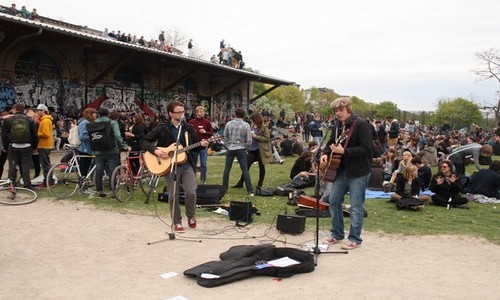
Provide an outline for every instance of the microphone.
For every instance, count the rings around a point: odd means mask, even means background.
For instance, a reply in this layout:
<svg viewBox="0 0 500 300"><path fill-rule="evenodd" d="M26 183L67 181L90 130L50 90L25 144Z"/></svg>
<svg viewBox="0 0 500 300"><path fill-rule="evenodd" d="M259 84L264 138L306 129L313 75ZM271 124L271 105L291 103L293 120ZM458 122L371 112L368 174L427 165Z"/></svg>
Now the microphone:
<svg viewBox="0 0 500 300"><path fill-rule="evenodd" d="M180 122L182 126L186 126L187 124L186 119L184 114L182 114L180 120Z"/></svg>

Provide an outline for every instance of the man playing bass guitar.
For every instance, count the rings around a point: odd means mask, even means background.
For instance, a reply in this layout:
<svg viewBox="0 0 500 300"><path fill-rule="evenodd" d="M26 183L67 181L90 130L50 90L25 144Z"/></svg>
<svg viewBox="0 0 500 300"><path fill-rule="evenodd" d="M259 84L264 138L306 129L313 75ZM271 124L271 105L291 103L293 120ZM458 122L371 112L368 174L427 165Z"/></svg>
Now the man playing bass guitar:
<svg viewBox="0 0 500 300"><path fill-rule="evenodd" d="M332 217L332 235L326 240L330 244L334 244L344 239L344 222L342 208L342 203L347 192L350 193L351 214L350 217L350 228L347 242L342 245L342 249L351 250L360 246L362 242L361 233L363 223L364 211L365 191L369 180L372 155L371 147L373 138L371 129L369 124L353 112L350 99L346 97L341 97L334 100L331 105L334 112L338 119L332 128L332 132L331 137L324 149L321 158L321 164L327 164L332 153L341 155L334 179L329 197L330 209ZM345 139L339 137L346 135ZM337 144L338 140L343 141ZM349 133L344 134L345 130Z"/></svg>
<svg viewBox="0 0 500 300"><path fill-rule="evenodd" d="M169 146L176 143L178 135L180 146L185 147L192 144L198 143L198 138L193 126L188 124L184 120L185 108L183 103L176 101L172 101L167 106L167 110L169 114L170 118L165 124L160 124L142 138L140 142L142 149L151 153L160 159L170 159L175 162L175 157L171 157L172 153L160 148ZM187 158L186 162L177 166L177 175L167 171L165 176L169 198L169 207L172 215L175 232L180 233L184 232L178 198L179 186L181 183L185 193L185 201L186 215L188 219L188 225L191 229L196 227L195 210L196 212L196 188L195 157L199 151L208 145L208 141L203 140L199 142L201 146L195 148L187 152ZM177 195L174 195L174 175L176 179L177 186L175 190ZM157 141L157 145L152 144Z"/></svg>

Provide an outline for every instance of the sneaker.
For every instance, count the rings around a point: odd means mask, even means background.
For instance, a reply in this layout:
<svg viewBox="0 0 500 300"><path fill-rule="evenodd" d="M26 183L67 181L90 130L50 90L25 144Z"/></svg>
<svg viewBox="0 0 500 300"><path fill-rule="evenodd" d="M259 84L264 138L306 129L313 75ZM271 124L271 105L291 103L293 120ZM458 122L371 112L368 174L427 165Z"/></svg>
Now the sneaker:
<svg viewBox="0 0 500 300"><path fill-rule="evenodd" d="M332 245L338 243L339 241L333 237L328 237L330 238L327 238L326 242L328 245Z"/></svg>
<svg viewBox="0 0 500 300"><path fill-rule="evenodd" d="M277 163L282 164L286 161L282 160L281 160Z"/></svg>
<svg viewBox="0 0 500 300"><path fill-rule="evenodd" d="M248 195L248 197L253 198L254 197L254 193L253 192L249 192Z"/></svg>
<svg viewBox="0 0 500 300"><path fill-rule="evenodd" d="M174 231L177 233L184 233L185 231L184 227L180 224L176 224L174 227Z"/></svg>
<svg viewBox="0 0 500 300"><path fill-rule="evenodd" d="M350 241L346 242L344 245L343 244L341 248L345 250L352 250L357 248L361 246L361 244L357 244L357 243Z"/></svg>
<svg viewBox="0 0 500 300"><path fill-rule="evenodd" d="M196 228L197 224L196 220L193 216L193 218L188 218L188 224L189 228L194 228L192 229Z"/></svg>

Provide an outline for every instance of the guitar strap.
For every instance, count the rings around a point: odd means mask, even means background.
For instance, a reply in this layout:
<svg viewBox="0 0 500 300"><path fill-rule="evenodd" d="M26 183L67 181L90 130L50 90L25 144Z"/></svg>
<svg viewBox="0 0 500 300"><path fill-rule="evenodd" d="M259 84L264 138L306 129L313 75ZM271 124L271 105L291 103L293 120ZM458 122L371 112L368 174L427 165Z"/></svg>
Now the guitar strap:
<svg viewBox="0 0 500 300"><path fill-rule="evenodd" d="M351 137L354 130L354 128L358 120L358 117L356 117L352 122L349 128L349 130L348 134L346 138L346 140L343 147L345 148L343 149L347 148L348 145Z"/></svg>

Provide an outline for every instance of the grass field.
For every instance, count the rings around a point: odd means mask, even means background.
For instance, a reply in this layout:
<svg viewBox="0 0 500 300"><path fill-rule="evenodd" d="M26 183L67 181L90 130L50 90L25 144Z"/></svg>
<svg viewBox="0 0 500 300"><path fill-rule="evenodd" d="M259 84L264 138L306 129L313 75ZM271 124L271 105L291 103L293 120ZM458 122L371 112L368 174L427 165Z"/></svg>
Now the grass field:
<svg viewBox="0 0 500 300"><path fill-rule="evenodd" d="M427 205L423 210L417 212L396 210L394 204L387 203L385 199L367 199L365 205L368 215L364 223L364 230L372 232L408 235L429 235L442 234L465 235L481 237L500 245L500 205L471 203L471 209L456 209L446 210L446 208ZM105 198L91 197L84 195L79 195L69 200L53 200L57 201L81 201L98 206L103 209L121 212L152 215L157 214L168 220L168 211L166 203L153 201L148 204L144 203L145 195L138 188L128 203L121 203L109 197ZM293 213L296 207L286 205L287 197L263 197L255 196L252 201L261 214L253 218L255 223L275 227L277 213ZM289 157L283 165L276 164L266 165L266 178L264 187L276 187L289 181L289 173L295 159ZM207 184L221 184L225 160L225 156L211 156L208 160L208 175ZM243 200L246 196L246 190L229 188L221 203L228 206L231 200ZM218 215L204 209L198 209L197 217L218 219L227 221L228 217ZM235 184L241 174L238 163L234 162L230 178L230 186ZM330 218L321 218L320 227L325 230L330 230ZM251 169L252 182L256 182L258 175L258 166L254 165ZM313 228L315 224L315 218L307 218L307 228ZM39 197L51 197L47 190L40 190ZM471 174L474 169L474 165L468 165L466 174ZM157 188L157 193L162 191L164 183L160 179L160 184ZM313 195L313 188L308 188L304 191L309 195ZM433 167L433 174L438 170Z"/></svg>

